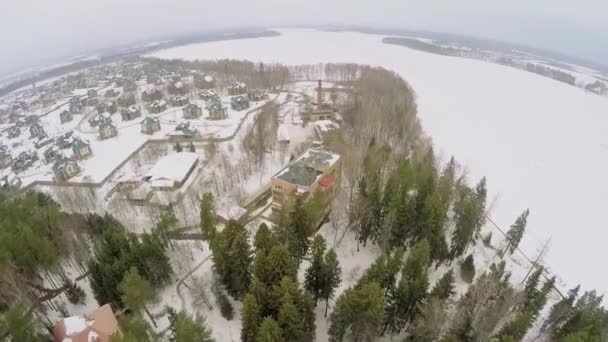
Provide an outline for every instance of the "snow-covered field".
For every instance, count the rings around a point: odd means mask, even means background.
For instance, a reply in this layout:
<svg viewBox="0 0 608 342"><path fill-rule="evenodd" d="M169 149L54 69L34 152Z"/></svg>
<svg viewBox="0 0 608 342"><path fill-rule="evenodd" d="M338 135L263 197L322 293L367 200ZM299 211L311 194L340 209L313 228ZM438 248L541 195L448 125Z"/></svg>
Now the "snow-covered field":
<svg viewBox="0 0 608 342"><path fill-rule="evenodd" d="M436 55L380 43L383 36L343 32L335 33L306 30L281 30L282 36L215 42L178 47L153 53L155 57L197 59L235 58L291 64L330 62L351 62L385 67L401 74L413 87L417 93L419 113L423 126L445 158L452 154L468 169L471 181L487 175L491 199L495 198L490 215L497 224L506 229L525 208L531 208L527 235L522 246L529 256L535 256L543 240L552 237L548 265L571 287L581 282L585 288L608 289L608 276L597 270L597 262L608 258L608 249L603 248L608 234L603 212L608 194L608 182L604 181L608 166L608 100L562 83L527 72L480 61Z"/></svg>

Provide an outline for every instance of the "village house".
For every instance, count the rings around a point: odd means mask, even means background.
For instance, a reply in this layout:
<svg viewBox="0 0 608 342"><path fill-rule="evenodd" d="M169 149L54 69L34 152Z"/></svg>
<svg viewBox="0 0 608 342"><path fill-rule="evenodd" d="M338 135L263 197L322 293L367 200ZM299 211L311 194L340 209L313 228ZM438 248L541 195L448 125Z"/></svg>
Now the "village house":
<svg viewBox="0 0 608 342"><path fill-rule="evenodd" d="M91 156L92 156L93 153L90 144L78 138L75 138L72 144L73 158L80 160L86 159Z"/></svg>
<svg viewBox="0 0 608 342"><path fill-rule="evenodd" d="M319 139L325 140L335 138L338 134L340 130L340 126L339 124L329 120L319 120L314 122L315 131Z"/></svg>
<svg viewBox="0 0 608 342"><path fill-rule="evenodd" d="M212 76L205 74L195 74L194 77L194 85L199 89L210 89L215 87L215 80Z"/></svg>
<svg viewBox="0 0 608 342"><path fill-rule="evenodd" d="M15 173L18 173L26 170L34 164L38 160L38 156L36 152L26 152L24 151L19 154L17 158L13 160L12 168Z"/></svg>
<svg viewBox="0 0 608 342"><path fill-rule="evenodd" d="M67 110L65 110L60 113L60 122L63 124L72 121L73 117L71 112Z"/></svg>
<svg viewBox="0 0 608 342"><path fill-rule="evenodd" d="M219 95L215 89L207 89L209 90L205 90L199 93L199 97L203 100L207 102L208 101L220 101L220 99Z"/></svg>
<svg viewBox="0 0 608 342"><path fill-rule="evenodd" d="M209 113L209 120L222 120L227 118L227 108L222 105L221 102L217 101L218 102L211 102L207 107L207 109Z"/></svg>
<svg viewBox="0 0 608 342"><path fill-rule="evenodd" d="M186 94L188 90L184 83L180 80L172 83L168 86L167 90L169 94L178 95L184 95Z"/></svg>
<svg viewBox="0 0 608 342"><path fill-rule="evenodd" d="M99 139L104 140L117 136L118 132L116 126L115 126L110 122L103 122L99 127Z"/></svg>
<svg viewBox="0 0 608 342"><path fill-rule="evenodd" d="M12 162L12 158L10 154L6 151L0 151L0 169L3 169L8 167L11 166Z"/></svg>
<svg viewBox="0 0 608 342"><path fill-rule="evenodd" d="M154 117L146 116L141 122L141 133L147 134L149 135L153 134L161 129L160 121L158 118Z"/></svg>
<svg viewBox="0 0 608 342"><path fill-rule="evenodd" d="M272 209L279 212L285 208L288 209L292 207L298 197L303 203L315 196L319 196L319 200L325 210L329 209L331 201L335 195L336 191L340 184L341 172L341 160L340 155L324 149L314 148L306 151L292 161L271 179L272 203Z"/></svg>
<svg viewBox="0 0 608 342"><path fill-rule="evenodd" d="M54 342L110 342L115 334L120 334L119 326L111 307L110 304L105 304L94 311L88 314L63 318L57 321L53 329Z"/></svg>
<svg viewBox="0 0 608 342"><path fill-rule="evenodd" d="M154 101L149 107L149 112L155 114L160 113L166 110L167 110L167 102L164 100L156 100L158 101Z"/></svg>
<svg viewBox="0 0 608 342"><path fill-rule="evenodd" d="M268 99L268 93L265 91L261 89L254 89L248 93L248 97L250 101L256 102Z"/></svg>
<svg viewBox="0 0 608 342"><path fill-rule="evenodd" d="M87 92L87 97L90 98L94 98L98 97L98 92L94 89L89 89Z"/></svg>
<svg viewBox="0 0 608 342"><path fill-rule="evenodd" d="M181 133L177 135L180 135L186 137L193 137L198 135L199 133L198 129L190 126L190 122L186 121L187 122L182 122L176 126L175 131Z"/></svg>
<svg viewBox="0 0 608 342"><path fill-rule="evenodd" d="M43 156L47 164L53 163L54 162L64 157L63 155L56 146L50 146L44 151Z"/></svg>
<svg viewBox="0 0 608 342"><path fill-rule="evenodd" d="M96 115L90 119L89 120L89 125L92 127L96 127L102 124L103 123L111 123L112 121L111 116L108 112Z"/></svg>
<svg viewBox="0 0 608 342"><path fill-rule="evenodd" d="M195 104L187 104L183 109L183 118L186 119L197 119L201 117L202 115L202 108Z"/></svg>
<svg viewBox="0 0 608 342"><path fill-rule="evenodd" d="M121 116L123 121L129 121L139 117L142 115L140 108L134 105L130 106L131 107L121 109Z"/></svg>
<svg viewBox="0 0 608 342"><path fill-rule="evenodd" d="M75 114L79 114L83 112L84 108L81 101L77 98L75 97L70 100L69 109L70 113Z"/></svg>
<svg viewBox="0 0 608 342"><path fill-rule="evenodd" d="M227 89L228 90L228 94L231 96L243 95L247 93L247 87L245 83L236 81L231 84Z"/></svg>
<svg viewBox="0 0 608 342"><path fill-rule="evenodd" d="M99 114L106 112L113 114L117 112L118 108L116 102L117 101L107 101L97 105L96 109Z"/></svg>
<svg viewBox="0 0 608 342"><path fill-rule="evenodd" d="M19 137L21 133L21 130L19 126L13 126L9 128L8 133L7 135L8 139L13 139Z"/></svg>
<svg viewBox="0 0 608 342"><path fill-rule="evenodd" d="M30 134L31 138L37 138L37 139L46 137L47 136L46 133L43 128L38 122L34 122L29 126Z"/></svg>
<svg viewBox="0 0 608 342"><path fill-rule="evenodd" d="M179 95L171 98L170 101L171 105L174 106L178 107L185 106L189 104L189 100L187 97L180 95Z"/></svg>
<svg viewBox="0 0 608 342"><path fill-rule="evenodd" d="M71 147L73 142L73 131L69 131L56 138L56 146L57 146L61 149L66 149Z"/></svg>
<svg viewBox="0 0 608 342"><path fill-rule="evenodd" d="M9 172L2 175L0 175L0 188L3 188L7 190L17 190L21 187L22 183L21 179L14 173L13 172Z"/></svg>
<svg viewBox="0 0 608 342"><path fill-rule="evenodd" d="M250 104L248 97L242 96L231 97L231 107L233 110L240 111L244 110L249 108Z"/></svg>
<svg viewBox="0 0 608 342"><path fill-rule="evenodd" d="M55 176L56 181L64 181L68 180L76 175L80 172L80 168L76 162L70 159L65 158L61 158L54 163L52 170Z"/></svg>

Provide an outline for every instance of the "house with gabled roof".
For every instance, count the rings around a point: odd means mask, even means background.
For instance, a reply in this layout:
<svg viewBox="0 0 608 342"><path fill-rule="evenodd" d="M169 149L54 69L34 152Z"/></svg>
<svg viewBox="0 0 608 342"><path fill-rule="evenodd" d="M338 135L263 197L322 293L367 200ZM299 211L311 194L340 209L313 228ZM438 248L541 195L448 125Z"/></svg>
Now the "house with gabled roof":
<svg viewBox="0 0 608 342"><path fill-rule="evenodd" d="M0 176L0 188L3 188L7 190L17 190L21 187L22 183L21 179L14 173L12 172L8 172Z"/></svg>
<svg viewBox="0 0 608 342"><path fill-rule="evenodd" d="M61 158L55 162L52 168L54 174L57 181L65 181L77 175L80 171L78 164L73 160L65 158Z"/></svg>
<svg viewBox="0 0 608 342"><path fill-rule="evenodd" d="M3 169L8 167L11 166L12 162L12 158L9 152L7 151L0 151L0 169Z"/></svg>
<svg viewBox="0 0 608 342"><path fill-rule="evenodd" d="M207 105L207 109L209 113L209 115L208 119L211 120L222 120L227 118L227 108L223 106L221 102L217 101L214 101Z"/></svg>
<svg viewBox="0 0 608 342"><path fill-rule="evenodd" d="M156 101L155 101L150 105L148 110L149 110L150 113L156 113L154 114L160 113L166 110L167 110L167 102L164 100L158 100Z"/></svg>
<svg viewBox="0 0 608 342"><path fill-rule="evenodd" d="M89 89L87 92L87 97L90 98L94 98L98 97L98 92L94 89Z"/></svg>
<svg viewBox="0 0 608 342"><path fill-rule="evenodd" d="M169 100L172 106L178 107L185 106L189 104L189 100L186 96L180 95L178 95L173 97Z"/></svg>
<svg viewBox="0 0 608 342"><path fill-rule="evenodd" d="M250 101L256 102L268 99L268 94L265 90L259 89L253 89L248 93L248 97Z"/></svg>
<svg viewBox="0 0 608 342"><path fill-rule="evenodd" d="M241 111L249 108L250 105L249 98L244 96L236 96L231 98L231 108L234 110Z"/></svg>
<svg viewBox="0 0 608 342"><path fill-rule="evenodd" d="M60 151L58 147L53 145L49 147L44 151L43 156L47 164L53 163L54 162L64 157L62 153Z"/></svg>
<svg viewBox="0 0 608 342"><path fill-rule="evenodd" d="M141 116L141 112L140 108L134 105L130 106L131 107L121 109L121 116L123 121L128 121L132 120Z"/></svg>
<svg viewBox="0 0 608 342"><path fill-rule="evenodd" d="M45 131L42 126L38 122L34 122L29 126L30 134L31 138L43 138L47 136Z"/></svg>
<svg viewBox="0 0 608 342"><path fill-rule="evenodd" d="M8 133L7 135L8 139L13 139L19 137L21 133L21 131L20 127L15 125L9 128Z"/></svg>
<svg viewBox="0 0 608 342"><path fill-rule="evenodd" d="M91 147L89 143L84 141L79 138L75 138L72 144L73 158L78 159L76 160L81 160L89 158L93 153Z"/></svg>
<svg viewBox="0 0 608 342"><path fill-rule="evenodd" d="M219 101L220 99L219 95L215 89L208 89L199 93L199 97L203 100L207 102L208 101Z"/></svg>
<svg viewBox="0 0 608 342"><path fill-rule="evenodd" d="M69 107L69 111L73 114L79 114L83 112L84 108L84 107L81 102L77 98L73 98L70 102ZM76 101L71 101L74 100Z"/></svg>
<svg viewBox="0 0 608 342"><path fill-rule="evenodd" d="M106 112L113 114L117 112L118 108L116 102L117 101L106 101L97 105L96 109L99 114Z"/></svg>
<svg viewBox="0 0 608 342"><path fill-rule="evenodd" d="M231 96L243 95L247 93L247 87L245 83L237 81L236 81L227 87L228 93Z"/></svg>
<svg viewBox="0 0 608 342"><path fill-rule="evenodd" d="M114 125L110 122L103 122L99 127L99 139L104 140L117 136L118 132L116 126Z"/></svg>
<svg viewBox="0 0 608 342"><path fill-rule="evenodd" d="M73 117L72 112L68 111L69 110L65 110L61 112L59 116L60 116L60 122L63 124L69 122L73 120Z"/></svg>
<svg viewBox="0 0 608 342"><path fill-rule="evenodd" d="M92 312L84 315L66 317L57 321L53 329L54 342L110 342L113 335L120 334L120 329L111 307L110 304L105 304Z"/></svg>
<svg viewBox="0 0 608 342"><path fill-rule="evenodd" d="M149 135L153 134L161 129L160 121L157 117L146 116L141 122L141 132Z"/></svg>
<svg viewBox="0 0 608 342"><path fill-rule="evenodd" d="M187 104L183 109L183 118L186 119L197 119L201 117L202 115L202 108L195 104Z"/></svg>

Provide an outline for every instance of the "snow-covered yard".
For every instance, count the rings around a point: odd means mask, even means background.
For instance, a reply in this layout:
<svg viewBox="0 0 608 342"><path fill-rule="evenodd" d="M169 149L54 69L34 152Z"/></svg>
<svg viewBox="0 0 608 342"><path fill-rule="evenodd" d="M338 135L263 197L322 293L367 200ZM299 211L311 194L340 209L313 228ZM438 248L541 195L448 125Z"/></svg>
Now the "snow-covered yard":
<svg viewBox="0 0 608 342"><path fill-rule="evenodd" d="M466 167L472 181L487 175L491 199L495 199L490 215L499 226L507 228L526 207L531 209L527 236L521 245L528 255L534 256L546 238L552 237L548 263L569 287L581 282L585 288L608 289L608 277L601 272L596 272L593 263L608 257L608 250L603 247L607 235L604 222L603 209L608 192L608 183L602 180L608 172L608 115L608 99L535 74L486 62L436 55L380 43L383 36L344 32L322 32L310 30L281 30L282 36L216 42L183 46L153 53L154 57L196 59L237 58L259 61L298 64L334 62L350 62L385 67L399 73L412 85L417 94L419 113L423 126L445 159L453 155Z"/></svg>

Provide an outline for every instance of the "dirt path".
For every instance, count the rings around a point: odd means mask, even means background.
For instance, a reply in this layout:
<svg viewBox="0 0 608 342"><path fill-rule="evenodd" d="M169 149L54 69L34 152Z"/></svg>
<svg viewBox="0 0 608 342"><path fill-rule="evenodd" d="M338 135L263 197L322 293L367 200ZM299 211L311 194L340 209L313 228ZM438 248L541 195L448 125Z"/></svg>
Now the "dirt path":
<svg viewBox="0 0 608 342"><path fill-rule="evenodd" d="M209 255L199 263L192 268L186 275L179 279L176 286L176 291L178 296L180 300L181 306L183 308L185 308L185 300L182 293L180 289L181 287L184 283L187 278L188 278L197 270L211 258L211 255Z"/></svg>

